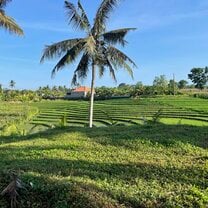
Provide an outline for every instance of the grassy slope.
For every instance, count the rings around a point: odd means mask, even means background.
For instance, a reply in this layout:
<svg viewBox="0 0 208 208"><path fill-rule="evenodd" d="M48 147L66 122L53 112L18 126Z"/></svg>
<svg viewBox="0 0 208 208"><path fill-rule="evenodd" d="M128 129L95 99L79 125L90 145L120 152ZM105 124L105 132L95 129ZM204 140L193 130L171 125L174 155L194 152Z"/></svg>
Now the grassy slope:
<svg viewBox="0 0 208 208"><path fill-rule="evenodd" d="M144 119L152 119L156 113L157 114L159 110L162 110L160 117L163 119L160 121L169 124L183 124L204 125L208 126L208 110L204 111L208 105L208 101L206 100L184 97L166 97L150 99L127 99L115 100L99 101L95 102L94 115L94 124L99 127L100 126L108 126L115 122L122 124L128 125L138 123L143 123ZM35 106L39 108L40 114L35 117L32 123L35 124L51 124L58 125L61 119L65 114L67 121L67 125L78 125L83 126L87 124L88 120L88 102L74 101L53 101L55 102L45 101L47 102L36 103ZM191 110L189 107L192 105Z"/></svg>
<svg viewBox="0 0 208 208"><path fill-rule="evenodd" d="M175 126L158 124L150 126L114 127L91 129L82 128L56 129L26 137L14 138L0 137L0 191L9 183L8 171L12 169L18 171L22 180L25 184L26 190L20 191L20 207L25 208L48 208L87 207L92 208L105 207L205 207L208 203L208 174L208 154L207 150L208 146L208 131L207 127L182 126ZM4 198L0 197L0 207L7 207L9 203Z"/></svg>

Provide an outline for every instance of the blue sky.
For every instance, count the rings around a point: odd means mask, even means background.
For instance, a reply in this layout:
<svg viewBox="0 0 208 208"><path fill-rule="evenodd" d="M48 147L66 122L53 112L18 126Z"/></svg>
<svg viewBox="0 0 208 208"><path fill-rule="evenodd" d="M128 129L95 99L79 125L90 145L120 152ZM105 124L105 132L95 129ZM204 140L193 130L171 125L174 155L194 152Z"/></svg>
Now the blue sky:
<svg viewBox="0 0 208 208"><path fill-rule="evenodd" d="M101 79L97 79L96 84L98 86L106 85L109 86L115 86L122 82L129 83L134 83L141 81L146 84L151 84L155 76L164 74L167 78L171 78L174 72L177 80L186 79L191 68L196 67L203 67L208 65L208 0L130 0L124 0L112 15L108 24L108 29L114 29L124 27L138 27L137 31L129 34L127 38L129 43L124 50L138 64L138 69L134 69L134 80L132 80L124 70L117 73L118 83L113 82L108 73ZM70 86L73 71L76 67L76 63L66 68L57 74L55 78L51 79L51 71L57 60L46 62L40 66L39 62L44 46L69 38L78 37L83 37L79 31L74 31L71 27L67 25L66 16L63 6L64 0L13 0L6 9L7 14L15 18L17 22L21 25L25 33L25 37L19 37L11 35L1 29L0 32L0 82L4 87L8 87L8 83L12 79L16 81L16 87L20 89L34 89L40 86L51 85L65 85ZM97 7L102 0L81 0L92 21ZM90 77L82 84L89 85ZM71 0L76 4L76 0Z"/></svg>

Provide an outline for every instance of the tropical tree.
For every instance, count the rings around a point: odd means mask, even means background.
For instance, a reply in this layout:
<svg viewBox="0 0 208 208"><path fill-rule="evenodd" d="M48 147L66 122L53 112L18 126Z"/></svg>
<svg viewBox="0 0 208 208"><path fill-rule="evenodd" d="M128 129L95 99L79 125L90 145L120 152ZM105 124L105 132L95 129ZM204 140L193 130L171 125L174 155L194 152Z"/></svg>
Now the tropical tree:
<svg viewBox="0 0 208 208"><path fill-rule="evenodd" d="M9 84L9 86L13 89L14 88L16 83L15 82L14 80L11 80Z"/></svg>
<svg viewBox="0 0 208 208"><path fill-rule="evenodd" d="M13 33L19 35L23 35L23 31L18 25L13 18L10 17L5 14L5 6L12 0L0 0L0 27L1 27L5 29L11 33Z"/></svg>
<svg viewBox="0 0 208 208"><path fill-rule="evenodd" d="M169 80L168 86L169 90L169 93L173 95L177 94L178 87L178 83L173 79Z"/></svg>
<svg viewBox="0 0 208 208"><path fill-rule="evenodd" d="M160 77L156 76L153 82L153 86L155 90L155 93L158 94L165 94L167 90L168 86L168 80L167 80L165 75L162 75L158 76Z"/></svg>
<svg viewBox="0 0 208 208"><path fill-rule="evenodd" d="M183 89L187 87L188 81L184 80L180 80L178 83L178 87L179 89Z"/></svg>
<svg viewBox="0 0 208 208"><path fill-rule="evenodd" d="M125 54L114 46L114 45L118 44L125 47L126 43L125 37L129 31L135 30L135 28L130 28L118 29L107 32L106 29L106 23L109 18L109 14L118 4L121 0L103 0L98 9L92 26L91 25L84 9L80 1L78 1L77 8L72 2L65 1L65 8L67 12L68 16L69 24L71 24L76 28L81 30L85 32L86 36L83 38L78 38L65 40L51 45L46 47L43 54L41 61L42 62L46 59L52 59L56 57L61 57L60 61L56 65L52 71L52 76L57 72L62 69L67 65L73 63L81 54L81 59L77 67L74 72L74 75L72 81L72 85L76 85L78 82L78 80L82 80L86 78L89 72L91 72L91 90L90 97L89 120L89 126L92 127L93 123L93 114L94 92L96 74L97 72L101 78L106 70L108 69L112 77L116 82L115 70L122 68L126 70L133 78L132 66L136 67L136 64Z"/></svg>
<svg viewBox="0 0 208 208"><path fill-rule="evenodd" d="M194 83L196 88L200 89L204 89L208 82L208 67L204 67L206 68L194 68L192 69L190 74L188 74L188 78Z"/></svg>

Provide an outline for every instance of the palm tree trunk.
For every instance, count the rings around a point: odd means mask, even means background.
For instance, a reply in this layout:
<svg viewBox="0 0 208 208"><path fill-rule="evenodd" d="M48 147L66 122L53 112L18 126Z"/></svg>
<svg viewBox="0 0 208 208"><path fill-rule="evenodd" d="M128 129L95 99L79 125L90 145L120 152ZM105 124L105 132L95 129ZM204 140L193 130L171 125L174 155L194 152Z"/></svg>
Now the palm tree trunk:
<svg viewBox="0 0 208 208"><path fill-rule="evenodd" d="M94 92L95 76L95 65L93 61L92 66L92 73L91 88L90 102L89 117L89 127L92 128L93 126L93 114L94 98Z"/></svg>

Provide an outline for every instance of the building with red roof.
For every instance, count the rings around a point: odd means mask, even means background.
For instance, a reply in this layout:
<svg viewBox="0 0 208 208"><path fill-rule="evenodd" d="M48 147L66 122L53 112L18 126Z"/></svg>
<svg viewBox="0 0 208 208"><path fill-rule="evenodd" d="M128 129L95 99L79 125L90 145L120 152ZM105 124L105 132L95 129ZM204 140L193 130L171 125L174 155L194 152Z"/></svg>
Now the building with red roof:
<svg viewBox="0 0 208 208"><path fill-rule="evenodd" d="M81 98L86 98L89 93L90 95L91 89L91 88L85 86L81 86L76 88L70 92L68 92L65 98L69 99L72 98L72 99L75 98L73 99L78 98L76 99Z"/></svg>

